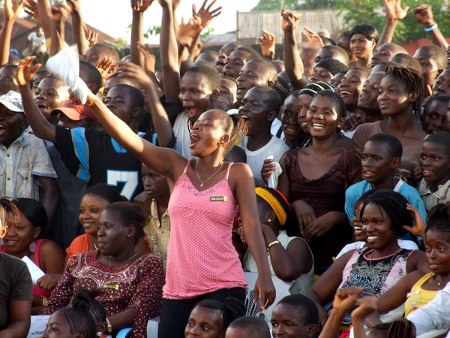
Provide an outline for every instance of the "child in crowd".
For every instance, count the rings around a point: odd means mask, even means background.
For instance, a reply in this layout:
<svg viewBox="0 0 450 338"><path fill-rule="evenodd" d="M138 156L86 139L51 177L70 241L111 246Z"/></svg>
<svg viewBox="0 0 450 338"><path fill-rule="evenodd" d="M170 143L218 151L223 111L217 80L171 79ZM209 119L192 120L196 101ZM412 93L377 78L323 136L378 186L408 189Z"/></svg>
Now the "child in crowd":
<svg viewBox="0 0 450 338"><path fill-rule="evenodd" d="M305 294L307 290L312 284L314 280L314 259L307 243L301 237L289 237L283 228L290 213L290 207L288 201L277 189L256 187L258 213L268 253L268 261L271 272L279 278L286 281L295 281L290 290L291 294ZM256 264L253 257L249 251L244 256L243 263L244 269L251 272L257 272Z"/></svg>
<svg viewBox="0 0 450 338"><path fill-rule="evenodd" d="M446 203L450 201L450 155L449 151L450 147L450 133L446 131L441 131L430 135L426 138L421 152L419 161L422 172L423 178L419 186L418 190L425 204L425 207L428 212L431 208L439 203Z"/></svg>
<svg viewBox="0 0 450 338"><path fill-rule="evenodd" d="M356 202L365 192L371 189L389 189L397 192L404 196L412 206L418 209L423 219L426 219L426 210L418 191L396 176L396 171L400 164L403 149L399 140L393 136L379 133L370 137L366 143L362 152L362 157L361 161L362 167L362 181L349 187L346 192L346 197L345 208L349 221L353 220Z"/></svg>
<svg viewBox="0 0 450 338"><path fill-rule="evenodd" d="M266 322L262 319L258 317L254 316L246 316L237 319L232 322L231 323L226 331L225 338L240 338L244 337L249 338L270 338L271 336L269 328Z"/></svg>
<svg viewBox="0 0 450 338"><path fill-rule="evenodd" d="M282 101L278 93L270 87L264 86L258 86L249 90L242 101L242 105L238 112L246 123L248 131L246 137L240 142L239 146L245 150L247 158L247 163L250 167L258 185L264 186L264 182L262 179L261 172L264 162L269 156L273 156L275 162L279 161L284 152L288 150L288 146L277 137L271 134L271 126L282 105Z"/></svg>
<svg viewBox="0 0 450 338"><path fill-rule="evenodd" d="M224 302L220 302L213 300L205 300L198 302L191 312L185 329L185 338L203 337L206 338L223 338L231 322L245 315L245 307L243 303L233 298L227 298Z"/></svg>
<svg viewBox="0 0 450 338"><path fill-rule="evenodd" d="M54 217L57 201L54 196L58 194L58 190L56 182L56 175L43 141L31 134L26 130L28 126L27 119L25 116L20 94L16 91L12 90L7 93L2 93L0 87L0 109L1 127L2 133L0 133L0 154L2 170L3 174L0 179L0 195L3 196L32 198L41 202L45 207L50 219ZM40 199L40 190L43 196Z"/></svg>
<svg viewBox="0 0 450 338"><path fill-rule="evenodd" d="M287 296L280 300L273 310L271 321L272 329L272 336L275 338L287 337L288 338L311 338L316 334L319 324L319 314L316 306L314 302L306 296L298 294Z"/></svg>
<svg viewBox="0 0 450 338"><path fill-rule="evenodd" d="M433 96L429 99L424 108L422 114L420 114L420 121L422 125L422 129L428 134L429 134L441 131L449 131L449 120L447 115L450 102L450 96L442 94L438 96Z"/></svg>

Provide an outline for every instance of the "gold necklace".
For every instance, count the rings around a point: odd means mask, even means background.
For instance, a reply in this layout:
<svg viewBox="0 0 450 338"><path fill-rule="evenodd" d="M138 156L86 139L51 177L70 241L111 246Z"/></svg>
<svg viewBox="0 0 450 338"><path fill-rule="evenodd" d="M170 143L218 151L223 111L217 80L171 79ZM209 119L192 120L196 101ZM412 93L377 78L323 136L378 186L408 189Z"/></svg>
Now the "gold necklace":
<svg viewBox="0 0 450 338"><path fill-rule="evenodd" d="M221 170L224 162L222 162L222 163L217 171L212 174L209 178L204 181L202 181L197 171L196 167L197 163L195 164L194 169L197 176L200 182L201 182L200 187L203 187L204 183L208 182L209 180Z"/></svg>

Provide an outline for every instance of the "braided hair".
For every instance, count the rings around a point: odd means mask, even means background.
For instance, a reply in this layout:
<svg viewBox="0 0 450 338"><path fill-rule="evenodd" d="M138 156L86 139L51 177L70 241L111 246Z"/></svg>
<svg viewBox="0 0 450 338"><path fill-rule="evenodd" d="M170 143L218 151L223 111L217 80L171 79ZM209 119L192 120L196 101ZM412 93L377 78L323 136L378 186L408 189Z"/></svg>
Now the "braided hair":
<svg viewBox="0 0 450 338"><path fill-rule="evenodd" d="M432 230L443 232L450 234L450 203L445 204L441 203L436 205L430 210L427 222L427 226L425 230L425 233Z"/></svg>
<svg viewBox="0 0 450 338"><path fill-rule="evenodd" d="M0 239L4 237L7 231L7 226L6 217L8 213L11 213L16 221L19 215L19 211L17 207L10 199L6 197L2 197L1 199L0 197Z"/></svg>
<svg viewBox="0 0 450 338"><path fill-rule="evenodd" d="M405 318L401 318L401 319L395 321L391 323L391 324L386 335L386 338L412 338L416 337L416 329L414 323Z"/></svg>
<svg viewBox="0 0 450 338"><path fill-rule="evenodd" d="M234 298L230 297L226 298L224 302L220 302L216 300L210 299L204 300L197 303L195 307L201 307L213 310L218 310L222 312L223 332L225 332L231 322L238 318L245 316L246 311L245 306L242 302Z"/></svg>
<svg viewBox="0 0 450 338"><path fill-rule="evenodd" d="M417 71L412 69L406 68L402 68L393 66L389 66L386 70L386 75L390 75L397 79L405 83L406 90L409 94L416 93L417 97L413 104L413 110L416 115L420 112L421 106L425 96L424 89L425 87L423 78L421 74Z"/></svg>
<svg viewBox="0 0 450 338"><path fill-rule="evenodd" d="M90 297L87 295L82 293L78 293L74 296L71 307L64 308L58 311L63 314L69 324L71 333L78 333L82 334L84 338L96 338L97 325L96 324L94 318L91 314L90 309Z"/></svg>

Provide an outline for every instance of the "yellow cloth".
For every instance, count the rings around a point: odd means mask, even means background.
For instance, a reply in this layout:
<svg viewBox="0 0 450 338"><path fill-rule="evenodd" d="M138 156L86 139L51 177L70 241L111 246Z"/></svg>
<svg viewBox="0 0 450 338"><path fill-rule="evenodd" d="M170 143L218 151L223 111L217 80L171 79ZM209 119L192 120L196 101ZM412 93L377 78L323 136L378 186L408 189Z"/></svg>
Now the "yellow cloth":
<svg viewBox="0 0 450 338"><path fill-rule="evenodd" d="M150 218L144 228L145 235L150 242L151 252L156 255L162 258L163 262L163 267L165 273L166 267L167 253L170 231L170 220L169 215L167 210L162 216L161 221L159 220L157 202L153 199L150 206Z"/></svg>
<svg viewBox="0 0 450 338"><path fill-rule="evenodd" d="M405 303L405 317L419 308L425 305L433 299L434 299L438 291L431 291L422 289L422 285L436 274L432 273L429 273L425 275L415 283L407 297L408 297Z"/></svg>

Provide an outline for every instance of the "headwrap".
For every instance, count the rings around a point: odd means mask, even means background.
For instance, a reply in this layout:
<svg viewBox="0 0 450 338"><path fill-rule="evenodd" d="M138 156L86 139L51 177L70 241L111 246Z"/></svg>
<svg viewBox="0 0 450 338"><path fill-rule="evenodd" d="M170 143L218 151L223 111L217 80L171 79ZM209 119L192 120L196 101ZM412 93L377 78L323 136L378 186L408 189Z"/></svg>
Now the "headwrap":
<svg viewBox="0 0 450 338"><path fill-rule="evenodd" d="M288 215L290 211L290 206L286 198L279 190L272 188L266 188L256 187L255 190L257 196L259 196L269 204L275 213L278 219L281 226L285 224Z"/></svg>
<svg viewBox="0 0 450 338"><path fill-rule="evenodd" d="M305 94L314 97L316 93L322 90L329 90L334 92L335 90L330 84L320 81L316 82L314 82L309 84L302 89L298 92L298 96Z"/></svg>
<svg viewBox="0 0 450 338"><path fill-rule="evenodd" d="M314 68L319 67L323 68L329 71L333 76L340 72L349 70L347 66L341 62L335 59L325 59L316 64Z"/></svg>

